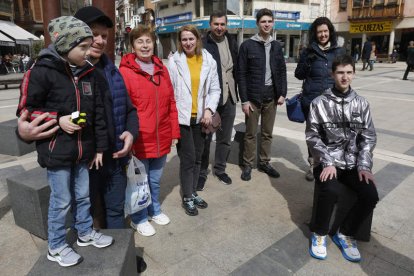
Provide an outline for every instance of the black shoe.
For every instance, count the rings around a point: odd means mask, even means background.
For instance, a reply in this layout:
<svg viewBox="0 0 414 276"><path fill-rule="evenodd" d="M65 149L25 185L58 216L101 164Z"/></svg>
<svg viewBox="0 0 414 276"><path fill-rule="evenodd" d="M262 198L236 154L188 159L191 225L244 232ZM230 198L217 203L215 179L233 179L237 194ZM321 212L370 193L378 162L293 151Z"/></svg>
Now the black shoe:
<svg viewBox="0 0 414 276"><path fill-rule="evenodd" d="M196 194L193 194L192 201L193 199L194 204L197 208L204 209L208 207L208 206L207 202L202 199L201 197Z"/></svg>
<svg viewBox="0 0 414 276"><path fill-rule="evenodd" d="M215 172L215 175L223 184L228 185L232 184L232 180L226 173L216 174Z"/></svg>
<svg viewBox="0 0 414 276"><path fill-rule="evenodd" d="M251 174L252 168L249 166L245 166L242 171L241 178L244 181L250 181L251 179Z"/></svg>
<svg viewBox="0 0 414 276"><path fill-rule="evenodd" d="M407 78L403 78L402 80L409 80Z"/></svg>
<svg viewBox="0 0 414 276"><path fill-rule="evenodd" d="M198 215L198 211L196 206L194 204L193 198L184 198L182 203L182 207L183 207L187 215L191 216L195 216Z"/></svg>
<svg viewBox="0 0 414 276"><path fill-rule="evenodd" d="M198 182L196 190L199 191L203 191L204 189L204 188L207 178L203 176L200 176L198 180Z"/></svg>
<svg viewBox="0 0 414 276"><path fill-rule="evenodd" d="M258 170L265 173L271 177L276 178L280 177L280 174L268 163L266 163L258 166Z"/></svg>

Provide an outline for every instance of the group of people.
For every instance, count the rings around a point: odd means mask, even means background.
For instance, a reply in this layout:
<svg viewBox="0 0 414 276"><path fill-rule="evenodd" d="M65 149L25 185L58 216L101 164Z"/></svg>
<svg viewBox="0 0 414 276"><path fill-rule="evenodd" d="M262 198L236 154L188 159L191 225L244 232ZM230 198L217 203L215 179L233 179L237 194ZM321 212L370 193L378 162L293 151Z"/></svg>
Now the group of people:
<svg viewBox="0 0 414 276"><path fill-rule="evenodd" d="M20 54L15 54L13 55L10 53L3 56L0 56L0 74L6 74L11 72L16 73L21 73L26 72L29 66L31 59L29 56L24 53Z"/></svg>
<svg viewBox="0 0 414 276"><path fill-rule="evenodd" d="M177 146L182 204L185 213L190 216L198 215L198 210L208 208L208 203L197 193L205 189L212 136L204 130L211 124L215 112L221 115L221 127L216 133L216 148L212 174L225 185L233 184L226 170L237 103L240 99L246 126L241 177L243 181L251 181L256 145L256 132L261 118L261 139L259 147L258 170L275 179L281 175L270 163L270 150L277 106L284 104L287 91L287 72L281 45L273 38L274 16L270 9L260 9L256 15L257 33L237 48L237 44L227 32L227 16L220 11L210 14L210 30L203 39L194 25L183 25L178 32L177 51L169 57L167 66L154 54L155 34L149 27L140 26L130 32L129 41L133 51L122 57L119 70L104 53L108 37L108 29L114 27L111 19L94 6L80 8L76 15L56 18L48 25L52 44L42 51L31 70L26 74L21 85L21 95L17 112L19 116L17 134L24 142L36 141L39 164L47 169L48 182L51 188L48 221L48 259L62 266L71 266L82 262L82 257L67 244L65 238L65 217L71 206L78 236L77 245L84 246L108 247L113 243L113 238L92 228L125 228L124 211L126 180L126 168L131 153L145 165L153 203L147 208L131 215L131 227L144 236L152 236L156 232L150 221L160 225L167 225L171 220L162 210L159 198L163 169L172 146ZM354 62L337 44L335 30L330 20L322 16L311 25L308 47L303 50L294 76L303 81L302 107L307 119L306 135L310 167L306 177L321 188L311 240L310 253L314 258L326 259L326 245L329 222L338 194L338 184L343 183L357 192L358 200L334 240L348 260L359 261L360 257L353 235L378 200L372 173L372 154L375 144L375 132L367 101L349 87L356 70ZM76 118L83 112L87 123L77 124Z"/></svg>

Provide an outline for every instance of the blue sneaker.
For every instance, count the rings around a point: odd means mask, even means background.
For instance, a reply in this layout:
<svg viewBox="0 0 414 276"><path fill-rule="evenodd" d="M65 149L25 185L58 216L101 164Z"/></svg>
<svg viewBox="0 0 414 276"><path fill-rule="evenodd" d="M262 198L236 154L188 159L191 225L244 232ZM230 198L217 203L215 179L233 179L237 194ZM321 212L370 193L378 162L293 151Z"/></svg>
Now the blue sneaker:
<svg viewBox="0 0 414 276"><path fill-rule="evenodd" d="M327 237L326 235L322 236L317 234L313 232L311 236L311 245L309 249L310 255L315 258L323 260L326 259L327 255Z"/></svg>
<svg viewBox="0 0 414 276"><path fill-rule="evenodd" d="M361 260L361 256L359 251L357 247L356 240L354 239L350 236L346 236L338 232L338 233L333 236L332 239L334 243L338 246L342 253L343 257L349 261L354 262L360 262Z"/></svg>

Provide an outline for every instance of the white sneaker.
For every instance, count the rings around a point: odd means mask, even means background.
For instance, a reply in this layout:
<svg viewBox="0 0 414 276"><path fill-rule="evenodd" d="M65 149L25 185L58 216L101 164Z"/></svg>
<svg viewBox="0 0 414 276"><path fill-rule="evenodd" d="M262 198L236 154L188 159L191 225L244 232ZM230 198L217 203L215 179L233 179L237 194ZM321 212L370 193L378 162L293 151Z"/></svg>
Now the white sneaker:
<svg viewBox="0 0 414 276"><path fill-rule="evenodd" d="M344 258L352 262L360 262L361 260L361 256L359 250L358 250L356 241L353 237L349 236L346 236L339 232L333 236L332 239L334 242L340 249Z"/></svg>
<svg viewBox="0 0 414 276"><path fill-rule="evenodd" d="M170 220L168 216L163 213L159 213L161 214L152 217L151 220L158 224L159 225L166 225L170 223Z"/></svg>
<svg viewBox="0 0 414 276"><path fill-rule="evenodd" d="M327 237L326 235L322 236L317 234L313 232L311 238L310 255L315 258L323 260L326 259L327 255Z"/></svg>
<svg viewBox="0 0 414 276"><path fill-rule="evenodd" d="M147 221L144 222L139 224L133 224L135 223L131 222L131 227L137 231L140 234L144 236L153 236L156 232L153 226Z"/></svg>
<svg viewBox="0 0 414 276"><path fill-rule="evenodd" d="M77 241L77 245L82 247L92 245L98 248L104 248L110 246L114 241L114 240L111 236L105 235L93 229L90 234L80 237L78 237Z"/></svg>

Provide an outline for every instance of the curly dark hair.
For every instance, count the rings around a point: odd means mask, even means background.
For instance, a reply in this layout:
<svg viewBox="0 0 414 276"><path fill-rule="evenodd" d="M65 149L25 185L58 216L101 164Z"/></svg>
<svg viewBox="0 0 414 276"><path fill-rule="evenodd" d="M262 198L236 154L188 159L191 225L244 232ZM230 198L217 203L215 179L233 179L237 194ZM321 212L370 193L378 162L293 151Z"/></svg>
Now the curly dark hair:
<svg viewBox="0 0 414 276"><path fill-rule="evenodd" d="M328 26L329 32L329 42L330 42L332 46L337 45L337 36L336 31L331 21L326 17L318 17L318 18L314 20L309 29L309 38L308 36L309 42L308 46L309 48L312 44L314 42L318 43L317 32L317 27L324 24Z"/></svg>

